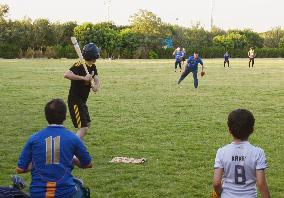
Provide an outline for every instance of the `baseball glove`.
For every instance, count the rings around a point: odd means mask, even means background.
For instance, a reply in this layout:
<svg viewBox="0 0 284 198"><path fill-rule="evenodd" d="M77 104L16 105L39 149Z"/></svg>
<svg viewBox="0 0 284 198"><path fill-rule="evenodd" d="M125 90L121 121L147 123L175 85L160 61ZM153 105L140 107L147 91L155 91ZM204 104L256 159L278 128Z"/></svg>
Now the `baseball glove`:
<svg viewBox="0 0 284 198"><path fill-rule="evenodd" d="M205 74L205 72L203 70L201 73L202 78Z"/></svg>
<svg viewBox="0 0 284 198"><path fill-rule="evenodd" d="M212 194L212 198L219 198L219 197L215 191L213 189Z"/></svg>

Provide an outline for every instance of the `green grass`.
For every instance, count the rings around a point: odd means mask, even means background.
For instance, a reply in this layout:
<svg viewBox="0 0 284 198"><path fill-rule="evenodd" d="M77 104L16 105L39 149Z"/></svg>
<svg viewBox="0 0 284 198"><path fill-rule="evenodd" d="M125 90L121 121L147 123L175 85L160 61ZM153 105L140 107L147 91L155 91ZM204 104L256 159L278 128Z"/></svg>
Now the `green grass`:
<svg viewBox="0 0 284 198"><path fill-rule="evenodd" d="M92 122L92 127L84 140L93 158L95 167L87 170L74 169L74 175L83 179L91 189L92 197L210 197L214 160L217 149L231 141L231 136L227 133L226 122L227 116L230 111L237 108L247 108L254 113L256 120L255 132L249 140L253 144L262 147L265 151L270 167L267 172L267 177L272 197L283 198L284 194L284 141L283 125L284 121L284 59L256 59L255 68L248 68L246 59L231 59L231 68L223 68L222 59L204 60L207 75L201 78L199 73L199 89L194 91L191 73L183 82L181 88L175 85L180 73L173 73L173 60L121 60L109 61L99 60L97 64L102 84L101 92L96 95L90 95L88 104ZM66 101L70 82L63 78L63 72L68 69L74 60L2 60L0 62L0 109L1 113L0 122L1 129L0 160L0 185L10 185L9 176L14 174L19 154L29 136L36 131L46 126L43 112L43 108L47 101L56 97L62 98ZM145 165L112 164L108 162L115 156L143 157L148 159ZM74 131L69 115L64 125ZM30 177L27 173L24 178L30 182Z"/></svg>

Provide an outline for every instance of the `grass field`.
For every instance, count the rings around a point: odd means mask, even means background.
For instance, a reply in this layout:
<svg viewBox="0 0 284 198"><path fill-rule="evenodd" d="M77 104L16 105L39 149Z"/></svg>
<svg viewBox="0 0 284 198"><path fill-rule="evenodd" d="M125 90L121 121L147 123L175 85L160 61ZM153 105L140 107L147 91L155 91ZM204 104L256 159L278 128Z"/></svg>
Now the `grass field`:
<svg viewBox="0 0 284 198"><path fill-rule="evenodd" d="M284 198L284 59L256 59L255 68L248 68L246 59L231 59L231 68L223 68L222 59L204 59L207 75L201 78L199 73L199 89L193 90L193 79L191 74L183 81L181 88L175 85L180 73L173 73L173 60L121 60L109 61L99 60L97 64L102 84L101 92L96 95L90 95L88 104L92 122L92 127L84 140L93 158L95 167L87 170L74 169L74 175L83 179L91 189L93 197L192 197L201 198L210 196L214 160L217 149L221 146L231 142L231 136L227 133L226 122L227 116L230 111L237 108L247 108L254 113L256 120L255 132L251 137L250 142L264 148L270 167L267 172L267 177L272 197L279 198ZM43 108L47 101L56 97L63 98L66 102L70 82L63 78L63 73L75 60L0 60L0 109L1 113L0 124L1 128L0 153L0 185L10 185L10 175L14 174L19 154L29 136L34 132L46 126L43 112ZM143 157L148 159L145 165L112 164L108 162L115 156ZM74 131L69 115L64 125ZM31 177L27 173L24 177L29 182Z"/></svg>

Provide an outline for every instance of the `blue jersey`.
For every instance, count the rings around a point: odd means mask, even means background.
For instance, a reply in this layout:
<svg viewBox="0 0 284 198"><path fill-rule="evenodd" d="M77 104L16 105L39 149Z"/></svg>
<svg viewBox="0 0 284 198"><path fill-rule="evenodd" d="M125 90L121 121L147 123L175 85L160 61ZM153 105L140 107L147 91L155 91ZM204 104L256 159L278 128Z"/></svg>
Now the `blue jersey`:
<svg viewBox="0 0 284 198"><path fill-rule="evenodd" d="M200 57L199 57L196 59L194 59L194 56L190 56L187 61L188 65L189 68L193 70L193 71L198 70L198 64L199 62L202 66L203 64L203 63Z"/></svg>
<svg viewBox="0 0 284 198"><path fill-rule="evenodd" d="M224 60L227 61L229 60L230 56L229 54L224 54Z"/></svg>
<svg viewBox="0 0 284 198"><path fill-rule="evenodd" d="M186 52L187 51L183 50L181 52L183 58L187 57L186 56Z"/></svg>
<svg viewBox="0 0 284 198"><path fill-rule="evenodd" d="M182 54L180 51L177 51L175 54L176 63L177 62L181 62Z"/></svg>
<svg viewBox="0 0 284 198"><path fill-rule="evenodd" d="M74 166L73 163L74 154L79 159L82 166L85 166L91 163L91 158L86 148L80 138L70 131L60 125L51 125L46 128L32 135L27 142L22 152L18 161L18 167L24 170L26 170L30 162L32 162L32 168L31 172L32 180L30 186L30 191L31 197L70 197L76 190L71 172Z"/></svg>

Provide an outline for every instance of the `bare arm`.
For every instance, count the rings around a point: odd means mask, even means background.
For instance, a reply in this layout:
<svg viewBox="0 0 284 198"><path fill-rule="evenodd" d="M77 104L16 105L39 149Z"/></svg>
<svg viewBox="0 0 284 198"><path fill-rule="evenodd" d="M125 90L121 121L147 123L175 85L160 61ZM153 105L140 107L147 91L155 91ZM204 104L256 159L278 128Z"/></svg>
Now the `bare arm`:
<svg viewBox="0 0 284 198"><path fill-rule="evenodd" d="M199 62L200 66L201 64L202 72L204 71L204 64L202 60L200 59L202 58L198 58Z"/></svg>
<svg viewBox="0 0 284 198"><path fill-rule="evenodd" d="M70 80L79 80L90 81L92 80L92 76L89 74L85 75L87 76L82 76L74 74L72 71L69 70L64 73L64 78L66 78Z"/></svg>
<svg viewBox="0 0 284 198"><path fill-rule="evenodd" d="M95 92L96 92L100 89L101 83L99 78L96 74L94 77L94 81L95 83L94 84L96 85L92 86L92 90Z"/></svg>
<svg viewBox="0 0 284 198"><path fill-rule="evenodd" d="M264 170L256 170L256 175L257 185L262 196L262 198L269 198L271 197L269 191L268 186L266 181L265 172Z"/></svg>
<svg viewBox="0 0 284 198"><path fill-rule="evenodd" d="M26 173L30 171L31 171L32 167L32 163L30 163L27 169L23 169L18 167L17 166L16 171L18 174L22 173Z"/></svg>
<svg viewBox="0 0 284 198"><path fill-rule="evenodd" d="M222 178L224 170L221 168L216 168L214 171L213 183L213 187L216 193L219 197L221 196L222 188Z"/></svg>
<svg viewBox="0 0 284 198"><path fill-rule="evenodd" d="M92 168L93 164L92 166L92 162L91 161L88 165L82 166L78 158L76 157L74 157L73 160L74 164L80 168L84 169L88 168Z"/></svg>

